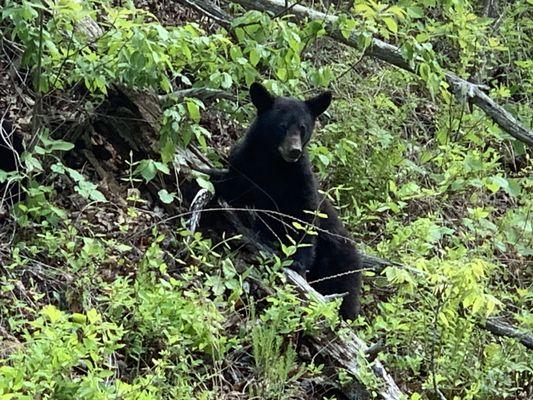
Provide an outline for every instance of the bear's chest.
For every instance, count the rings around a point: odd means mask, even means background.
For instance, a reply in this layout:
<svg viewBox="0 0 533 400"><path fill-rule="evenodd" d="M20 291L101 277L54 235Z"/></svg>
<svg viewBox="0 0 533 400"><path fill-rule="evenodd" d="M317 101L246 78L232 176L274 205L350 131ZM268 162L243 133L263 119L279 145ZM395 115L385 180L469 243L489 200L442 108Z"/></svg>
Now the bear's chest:
<svg viewBox="0 0 533 400"><path fill-rule="evenodd" d="M261 174L257 174L251 184L250 188L253 193L253 198L254 206L260 207L271 210L277 210L292 215L301 214L304 209L314 209L316 205L317 191L312 175L300 173L297 171L284 172L280 171L272 171Z"/></svg>

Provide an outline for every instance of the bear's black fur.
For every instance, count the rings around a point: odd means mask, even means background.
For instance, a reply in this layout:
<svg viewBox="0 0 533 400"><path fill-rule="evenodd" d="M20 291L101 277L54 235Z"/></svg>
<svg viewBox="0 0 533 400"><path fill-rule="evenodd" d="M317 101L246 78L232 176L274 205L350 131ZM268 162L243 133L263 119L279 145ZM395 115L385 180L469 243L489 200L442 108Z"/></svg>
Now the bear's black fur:
<svg viewBox="0 0 533 400"><path fill-rule="evenodd" d="M287 235L306 246L299 248L293 258L293 268L307 278L314 288L323 294L346 293L339 312L344 319L354 319L360 310L358 298L361 284L360 259L346 231L335 210L327 200L320 195L305 148L311 137L316 118L327 109L331 101L331 93L327 92L306 101L290 98L272 96L261 84L255 83L250 87L251 100L257 109L257 115L243 140L234 147L229 155L229 172L217 177L212 177L217 195L236 208L250 207L257 210L254 228L264 240L277 241L290 245ZM318 235L311 235L293 228L294 219L318 226ZM311 213L319 209L328 218L319 218ZM341 275L337 278L323 279L336 275Z"/></svg>
<svg viewBox="0 0 533 400"><path fill-rule="evenodd" d="M14 130L10 121L6 119L0 119L0 169L6 172L9 172L17 170L17 155L21 155L23 148L22 137Z"/></svg>
<svg viewBox="0 0 533 400"><path fill-rule="evenodd" d="M0 121L0 170L7 172L11 172L16 171L21 168L20 161L20 156L24 150L22 137L9 120L2 118ZM22 199L21 188L19 184L9 181L0 183L0 220L4 214L4 207L8 209L10 205L19 201ZM0 109L0 117L5 114Z"/></svg>

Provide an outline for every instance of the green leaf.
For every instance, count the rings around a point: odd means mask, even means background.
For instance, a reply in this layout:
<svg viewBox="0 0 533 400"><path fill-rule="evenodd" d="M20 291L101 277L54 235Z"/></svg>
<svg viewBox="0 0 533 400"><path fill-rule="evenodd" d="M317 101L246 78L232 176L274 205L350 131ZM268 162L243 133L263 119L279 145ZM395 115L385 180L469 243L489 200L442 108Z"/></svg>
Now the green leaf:
<svg viewBox="0 0 533 400"><path fill-rule="evenodd" d="M74 144L65 141L59 140L54 140L47 137L47 134L43 134L40 139L44 148L46 152L57 151L68 151L74 148Z"/></svg>
<svg viewBox="0 0 533 400"><path fill-rule="evenodd" d="M86 323L87 319L86 315L79 313L73 313L71 316L72 321L76 323L82 324Z"/></svg>
<svg viewBox="0 0 533 400"><path fill-rule="evenodd" d="M406 12L401 8L397 6L392 6L388 8L387 11L392 13L399 19L403 19Z"/></svg>
<svg viewBox="0 0 533 400"><path fill-rule="evenodd" d="M161 154L161 158L163 162L165 164L171 161L174 157L174 156L176 149L176 143L169 137L167 137L163 144L162 143L160 154Z"/></svg>
<svg viewBox="0 0 533 400"><path fill-rule="evenodd" d="M28 172L37 171L41 172L43 169L42 165L39 160L28 153L23 159L25 166L25 167Z"/></svg>
<svg viewBox="0 0 533 400"><path fill-rule="evenodd" d="M170 193L165 189L161 189L158 193L158 195L160 199L163 203L168 204L172 203L175 197L175 195L174 193Z"/></svg>
<svg viewBox="0 0 533 400"><path fill-rule="evenodd" d="M199 122L201 117L200 114L200 110L199 105L192 101L187 101L186 103L188 112L190 117L193 121L197 123Z"/></svg>
<svg viewBox="0 0 533 400"><path fill-rule="evenodd" d="M87 312L87 317L90 323L93 324L100 322L101 322L102 319L101 316L95 308L91 309Z"/></svg>
<svg viewBox="0 0 533 400"><path fill-rule="evenodd" d="M320 161L325 165L323 166L328 166L330 164L330 160L329 157L323 154L318 154L318 157Z"/></svg>
<svg viewBox="0 0 533 400"><path fill-rule="evenodd" d="M242 53L241 49L237 46L232 46L230 49L230 56L233 62L238 62L239 59L242 58Z"/></svg>
<svg viewBox="0 0 533 400"><path fill-rule="evenodd" d="M428 41L430 38L429 34L425 32L423 32L416 35L416 40L421 43Z"/></svg>
<svg viewBox="0 0 533 400"><path fill-rule="evenodd" d="M160 162L154 161L154 164L156 168L158 171L168 175L170 172L169 167L165 164Z"/></svg>
<svg viewBox="0 0 533 400"><path fill-rule="evenodd" d="M353 31L357 25L356 21L352 19L345 19L340 25L341 34L342 34L345 39L348 39Z"/></svg>
<svg viewBox="0 0 533 400"><path fill-rule="evenodd" d="M223 75L222 76L221 87L225 89L228 89L232 87L233 81L232 76L225 72L221 74Z"/></svg>
<svg viewBox="0 0 533 400"><path fill-rule="evenodd" d="M412 18L420 18L424 17L424 11L421 7L415 6L409 6L411 7L407 7L407 14Z"/></svg>
<svg viewBox="0 0 533 400"><path fill-rule="evenodd" d="M261 57L258 51L254 49L253 48L250 52L249 57L251 65L255 67L259 62Z"/></svg>
<svg viewBox="0 0 533 400"><path fill-rule="evenodd" d="M63 313L54 306L52 305L47 305L42 309L41 314L45 317L53 324L59 321L63 315Z"/></svg>
<svg viewBox="0 0 533 400"><path fill-rule="evenodd" d="M75 191L85 198L95 201L106 202L107 200L101 192L97 190L97 186L93 183L88 181L82 176L81 176L76 187L75 186Z"/></svg>
<svg viewBox="0 0 533 400"><path fill-rule="evenodd" d="M383 20L391 32L396 33L398 32L398 26L396 22L393 18L389 17L384 17Z"/></svg>
<svg viewBox="0 0 533 400"><path fill-rule="evenodd" d="M200 187L207 190L212 193L215 193L215 190L213 184L207 179L204 176L200 175L196 177L196 181Z"/></svg>
<svg viewBox="0 0 533 400"><path fill-rule="evenodd" d="M287 69L285 68L279 68L276 72L277 77L282 81L285 81L287 77Z"/></svg>
<svg viewBox="0 0 533 400"><path fill-rule="evenodd" d="M520 183L518 179L509 179L507 180L508 184L508 187L506 188L505 189L508 194L513 197L517 197L520 195L521 191L521 187Z"/></svg>
<svg viewBox="0 0 533 400"><path fill-rule="evenodd" d="M429 65L425 63L421 63L419 67L419 73L422 78L423 79L427 81L430 75L431 71L431 69Z"/></svg>
<svg viewBox="0 0 533 400"><path fill-rule="evenodd" d="M141 161L135 170L134 169L133 175L137 176L141 175L147 184L150 181L155 177L157 173L157 169L153 160L149 160L145 159L146 160L141 160Z"/></svg>
<svg viewBox="0 0 533 400"><path fill-rule="evenodd" d="M474 300L471 310L472 314L475 314L479 312L485 303L483 297L479 295L477 295Z"/></svg>

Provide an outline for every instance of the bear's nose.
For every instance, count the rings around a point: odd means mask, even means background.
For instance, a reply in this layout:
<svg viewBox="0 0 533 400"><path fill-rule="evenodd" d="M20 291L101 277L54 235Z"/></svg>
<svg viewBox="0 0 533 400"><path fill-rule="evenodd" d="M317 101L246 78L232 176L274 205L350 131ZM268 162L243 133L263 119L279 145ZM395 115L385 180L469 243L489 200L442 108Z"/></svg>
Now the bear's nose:
<svg viewBox="0 0 533 400"><path fill-rule="evenodd" d="M289 157L293 159L294 159L298 158L301 154L301 149L296 147L295 148L291 148L288 153Z"/></svg>

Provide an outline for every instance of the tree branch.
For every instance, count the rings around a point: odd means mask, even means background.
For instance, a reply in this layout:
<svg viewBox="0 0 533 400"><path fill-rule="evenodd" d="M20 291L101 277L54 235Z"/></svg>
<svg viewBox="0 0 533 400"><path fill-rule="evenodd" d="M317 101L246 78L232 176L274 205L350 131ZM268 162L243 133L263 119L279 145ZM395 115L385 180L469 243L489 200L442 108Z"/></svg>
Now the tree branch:
<svg viewBox="0 0 533 400"><path fill-rule="evenodd" d="M238 97L227 91L217 89L207 88L190 88L176 91L165 95L158 95L158 99L161 103L169 99L178 99L180 100L186 97L194 97L202 100L215 99L222 99L237 100Z"/></svg>
<svg viewBox="0 0 533 400"><path fill-rule="evenodd" d="M229 28L230 26L231 17L217 6L213 4L209 1L203 0L178 0L178 2L203 14L207 17L212 19L225 28Z"/></svg>

